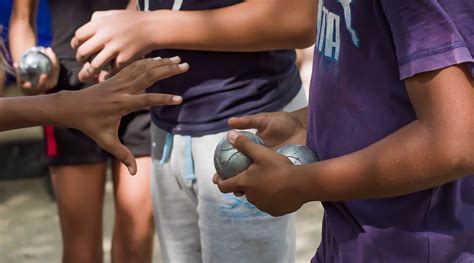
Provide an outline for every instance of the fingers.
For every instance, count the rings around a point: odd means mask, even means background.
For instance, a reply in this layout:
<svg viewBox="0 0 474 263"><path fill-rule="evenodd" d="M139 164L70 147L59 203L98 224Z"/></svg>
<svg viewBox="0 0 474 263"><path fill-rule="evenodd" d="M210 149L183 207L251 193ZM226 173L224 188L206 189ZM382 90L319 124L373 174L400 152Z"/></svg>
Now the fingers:
<svg viewBox="0 0 474 263"><path fill-rule="evenodd" d="M137 93L145 88L150 86L154 83L159 80L168 78L172 76L186 72L189 68L189 66L186 62L181 64L171 64L158 66L148 70L144 71L137 79L133 81L133 85L131 87Z"/></svg>
<svg viewBox="0 0 474 263"><path fill-rule="evenodd" d="M46 54L50 59L52 63L52 67L58 67L59 65L59 61L55 53L52 49L53 48L49 47L47 48L46 48L45 52Z"/></svg>
<svg viewBox="0 0 474 263"><path fill-rule="evenodd" d="M104 141L97 141L100 146L105 150L110 153L121 162L125 165L126 165L131 175L135 175L137 171L137 166L135 158L128 148L123 145L116 136L115 138L111 139L107 139Z"/></svg>
<svg viewBox="0 0 474 263"><path fill-rule="evenodd" d="M271 156L276 153L262 145L255 144L246 137L241 135L240 133L234 130L232 130L227 133L227 138L229 141L236 149L250 157L255 163L263 162L264 161Z"/></svg>
<svg viewBox="0 0 474 263"><path fill-rule="evenodd" d="M133 81L137 79L140 75L154 68L167 65L177 64L181 61L179 57L170 58L162 59L161 58L145 59L139 60L129 65L119 72L116 76L116 78L122 79L125 81Z"/></svg>
<svg viewBox="0 0 474 263"><path fill-rule="evenodd" d="M219 189L222 193L241 193L245 193L246 189L243 185L242 182L244 175L245 177L245 172L236 176L229 178L225 180L220 179L217 175L215 176L214 176L213 180L218 187Z"/></svg>
<svg viewBox="0 0 474 263"><path fill-rule="evenodd" d="M80 81L85 83L93 80L96 78L100 71L99 69L92 68L89 62L86 62L78 74L78 78Z"/></svg>
<svg viewBox="0 0 474 263"><path fill-rule="evenodd" d="M260 113L262 114L250 115L251 116L236 117L230 118L228 122L229 126L235 129L255 129L259 130L259 131L264 129L268 126L268 122L269 118L267 113Z"/></svg>
<svg viewBox="0 0 474 263"><path fill-rule="evenodd" d="M79 80L83 82L87 82L92 80L100 73L101 69L111 61L116 55L116 53L110 49L106 48L98 53L90 62L86 62L81 70L78 75ZM89 59L90 54L85 55ZM77 59L80 59L78 54ZM84 52L82 55L86 54Z"/></svg>
<svg viewBox="0 0 474 263"><path fill-rule="evenodd" d="M77 49L80 45L90 38L95 35L96 31L96 26L94 22L88 22L88 23L84 25L77 30L76 29L75 35L72 39L71 42L71 46L73 49Z"/></svg>
<svg viewBox="0 0 474 263"><path fill-rule="evenodd" d="M21 82L21 85L23 89L31 90L33 87L32 83L28 81L26 82Z"/></svg>
<svg viewBox="0 0 474 263"><path fill-rule="evenodd" d="M47 85L48 80L48 76L45 74L41 74L38 80L38 82L35 88L39 91L47 91L48 89L48 83Z"/></svg>
<svg viewBox="0 0 474 263"><path fill-rule="evenodd" d="M91 56L99 51L101 51L104 47L104 41L103 37L100 37L100 35L94 35L96 36L92 37L85 42L77 48L76 53L76 60L80 63L84 63L88 61Z"/></svg>
<svg viewBox="0 0 474 263"><path fill-rule="evenodd" d="M110 72L102 70L99 74L98 77L98 81L99 83L103 82L109 78L110 78L111 74Z"/></svg>
<svg viewBox="0 0 474 263"><path fill-rule="evenodd" d="M125 104L125 110L128 112L133 112L142 109L148 108L153 106L170 105L178 105L183 101L182 97L168 94L159 94L153 93L155 94L149 93L151 94L145 94L133 95L129 97Z"/></svg>

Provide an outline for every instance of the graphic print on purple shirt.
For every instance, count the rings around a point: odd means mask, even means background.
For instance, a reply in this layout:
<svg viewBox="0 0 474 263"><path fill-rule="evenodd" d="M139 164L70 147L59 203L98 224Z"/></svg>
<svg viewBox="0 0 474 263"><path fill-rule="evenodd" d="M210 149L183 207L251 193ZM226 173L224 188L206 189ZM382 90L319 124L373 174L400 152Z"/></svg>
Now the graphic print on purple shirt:
<svg viewBox="0 0 474 263"><path fill-rule="evenodd" d="M462 63L474 78L474 30L474 0L429 0L407 1L379 0L368 1L352 0L319 0L318 29L311 86L308 144L324 160L351 153L367 147L417 119L407 94L403 80L416 74ZM322 242L312 262L473 262L474 255L474 176L466 176L460 180L435 188L395 198L338 202L322 202L325 209Z"/></svg>
<svg viewBox="0 0 474 263"><path fill-rule="evenodd" d="M153 121L158 127L176 134L199 136L220 132L228 130L227 119L233 116L246 115L267 111L279 111L292 100L300 89L302 84L295 62L295 52L291 50L285 50L266 52L213 52L174 50L157 50L150 56L172 57L178 55L186 62L190 64L190 70L185 74L157 82L148 92L170 93L183 96L183 104L179 106L164 106L152 108ZM198 0L140 0L137 4L141 10L179 9L183 11L194 10L205 10L219 8L237 4L244 1L228 0L210 0L206 1Z"/></svg>

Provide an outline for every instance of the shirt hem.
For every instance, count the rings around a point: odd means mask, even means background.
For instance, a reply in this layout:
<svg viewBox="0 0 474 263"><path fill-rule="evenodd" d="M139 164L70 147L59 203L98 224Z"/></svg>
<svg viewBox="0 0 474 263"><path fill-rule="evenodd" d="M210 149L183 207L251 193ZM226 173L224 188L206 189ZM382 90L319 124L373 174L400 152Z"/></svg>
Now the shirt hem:
<svg viewBox="0 0 474 263"><path fill-rule="evenodd" d="M222 132L230 130L227 122L228 118L240 116L249 115L255 114L263 112L272 112L277 111L282 109L296 97L298 93L303 87L301 81L297 81L298 85L293 85L298 88L293 88L289 91L284 89L283 92L289 92L282 96L281 92L274 97L283 97L286 99L281 100L277 103L271 104L254 111L244 112L229 117L223 120L212 123L202 124L191 124L185 125L196 127L193 129L179 128L176 127L183 124L172 124L168 122L161 120L156 116L152 112L152 122L159 128L177 135L188 135L194 137L199 137ZM206 128L202 129L196 128L201 126L211 126L211 128Z"/></svg>
<svg viewBox="0 0 474 263"><path fill-rule="evenodd" d="M439 52L430 54L423 57L420 57L405 64L399 66L400 75L400 79L403 80L411 77L419 73L427 72L444 68L446 67L463 63L474 63L474 59L468 48L464 46L465 47L454 47L448 50L440 50ZM473 78L474 76L474 64L471 64L466 67Z"/></svg>

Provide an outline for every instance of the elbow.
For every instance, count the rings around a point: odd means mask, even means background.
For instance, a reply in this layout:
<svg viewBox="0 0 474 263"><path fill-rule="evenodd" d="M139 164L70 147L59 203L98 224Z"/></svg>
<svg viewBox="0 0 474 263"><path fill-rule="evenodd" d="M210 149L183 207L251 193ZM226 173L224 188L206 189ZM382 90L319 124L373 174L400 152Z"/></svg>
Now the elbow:
<svg viewBox="0 0 474 263"><path fill-rule="evenodd" d="M294 38L294 47L298 49L302 49L307 48L311 46L315 43L316 33L316 29L311 27L308 27L304 28L300 28L297 33L296 31L293 40Z"/></svg>
<svg viewBox="0 0 474 263"><path fill-rule="evenodd" d="M443 158L446 162L445 164L455 173L461 174L465 175L474 174L474 137L461 136L457 137L452 137L445 139L445 146L440 149L447 149L444 153L444 158Z"/></svg>
<svg viewBox="0 0 474 263"><path fill-rule="evenodd" d="M300 19L295 19L291 25L288 29L291 33L287 34L292 37L292 44L294 48L301 49L307 48L311 46L315 43L316 37L316 22L314 19L310 19L306 16L304 16Z"/></svg>
<svg viewBox="0 0 474 263"><path fill-rule="evenodd" d="M276 30L277 38L284 43L287 48L295 49L303 49L311 46L315 43L316 37L316 18L315 11L307 9L307 6L296 8L294 9L288 8L294 12L283 11L278 9L266 14L267 17L279 17L277 26L274 20L269 21L270 23L267 28L272 28Z"/></svg>

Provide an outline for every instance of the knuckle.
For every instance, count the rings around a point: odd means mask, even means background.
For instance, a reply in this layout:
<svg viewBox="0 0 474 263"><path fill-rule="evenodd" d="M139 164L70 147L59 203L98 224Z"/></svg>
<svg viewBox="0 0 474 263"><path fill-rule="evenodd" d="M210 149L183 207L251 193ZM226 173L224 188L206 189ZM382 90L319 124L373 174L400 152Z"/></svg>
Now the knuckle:
<svg viewBox="0 0 474 263"><path fill-rule="evenodd" d="M125 100L121 98L119 99L112 100L114 101L112 103L116 109L120 112L126 112L127 104Z"/></svg>
<svg viewBox="0 0 474 263"><path fill-rule="evenodd" d="M227 191L226 192L226 187L224 185L220 184L217 185L219 189L222 193L226 193Z"/></svg>
<svg viewBox="0 0 474 263"><path fill-rule="evenodd" d="M244 136L238 136L236 140L235 141L235 145L237 148L245 150L247 145L245 140Z"/></svg>
<svg viewBox="0 0 474 263"><path fill-rule="evenodd" d="M138 69L140 71L145 71L147 68L147 64L146 66L145 62L143 62L139 64Z"/></svg>
<svg viewBox="0 0 474 263"><path fill-rule="evenodd" d="M144 76L145 76L146 79L151 80L155 79L155 74L151 71L146 71Z"/></svg>
<svg viewBox="0 0 474 263"><path fill-rule="evenodd" d="M138 65L138 62L135 62L126 67L130 70L134 70L138 67L137 63Z"/></svg>
<svg viewBox="0 0 474 263"><path fill-rule="evenodd" d="M92 19L97 18L100 14L102 12L98 11L95 11L92 15Z"/></svg>
<svg viewBox="0 0 474 263"><path fill-rule="evenodd" d="M77 51L76 55L76 59L80 61L82 60L85 54L84 55L84 51L82 47L80 47Z"/></svg>
<svg viewBox="0 0 474 263"><path fill-rule="evenodd" d="M153 104L154 101L152 96L149 94L147 94L147 95L143 97L143 104L145 105L149 105Z"/></svg>
<svg viewBox="0 0 474 263"><path fill-rule="evenodd" d="M116 58L116 64L118 68L122 68L125 65L126 61L124 57L122 56L120 56Z"/></svg>
<svg viewBox="0 0 474 263"><path fill-rule="evenodd" d="M157 61L159 65L166 65L171 63L170 59L168 58L163 58Z"/></svg>

